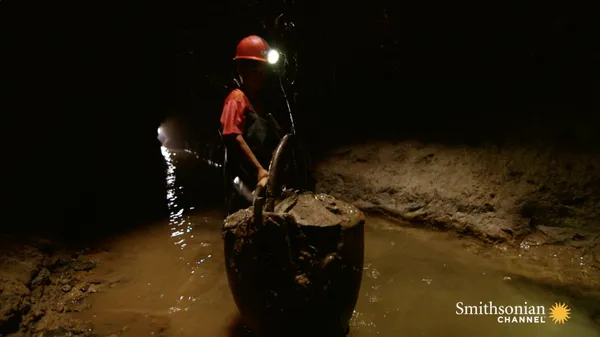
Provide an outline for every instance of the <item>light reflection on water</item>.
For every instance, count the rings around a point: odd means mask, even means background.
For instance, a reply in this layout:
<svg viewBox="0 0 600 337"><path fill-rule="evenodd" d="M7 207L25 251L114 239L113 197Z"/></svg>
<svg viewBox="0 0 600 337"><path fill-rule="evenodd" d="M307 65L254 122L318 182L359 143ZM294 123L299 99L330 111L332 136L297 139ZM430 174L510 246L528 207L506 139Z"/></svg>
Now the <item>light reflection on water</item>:
<svg viewBox="0 0 600 337"><path fill-rule="evenodd" d="M184 215L185 207L178 200L184 192L184 186L177 181L176 168L175 160L177 153L171 151L162 145L161 151L167 166L166 179L167 191L166 198L169 211L169 226L171 230L171 238L177 238L177 241L173 243L183 249L187 246L186 238L180 237L181 236L192 231L192 223L189 216ZM193 206L188 209L192 210ZM192 234L189 238L193 238Z"/></svg>

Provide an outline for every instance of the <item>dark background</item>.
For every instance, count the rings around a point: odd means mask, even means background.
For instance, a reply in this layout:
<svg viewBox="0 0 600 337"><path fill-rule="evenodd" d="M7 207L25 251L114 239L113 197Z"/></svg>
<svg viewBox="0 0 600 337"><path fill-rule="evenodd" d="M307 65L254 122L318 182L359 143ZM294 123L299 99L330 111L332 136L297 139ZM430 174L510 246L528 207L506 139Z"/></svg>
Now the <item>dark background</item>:
<svg viewBox="0 0 600 337"><path fill-rule="evenodd" d="M155 130L166 117L177 118L186 137L200 139L217 124L237 40L256 33L274 42L278 35L271 29L275 17L284 10L284 1L192 1L121 4L111 7L53 3L30 8L5 0L1 4L1 53L3 89L2 110L5 150L5 230L95 232L101 229L164 216L163 165ZM409 138L470 145L483 142L505 143L509 141L590 151L597 149L598 138L588 131L598 126L599 52L598 21L590 5L579 2L485 2L474 6L471 2L438 4L389 1L350 2L334 1L296 1L287 17L296 25L295 37L274 44L298 53L300 75L297 79L298 106L294 107L299 130L316 155L327 146L379 136Z"/></svg>

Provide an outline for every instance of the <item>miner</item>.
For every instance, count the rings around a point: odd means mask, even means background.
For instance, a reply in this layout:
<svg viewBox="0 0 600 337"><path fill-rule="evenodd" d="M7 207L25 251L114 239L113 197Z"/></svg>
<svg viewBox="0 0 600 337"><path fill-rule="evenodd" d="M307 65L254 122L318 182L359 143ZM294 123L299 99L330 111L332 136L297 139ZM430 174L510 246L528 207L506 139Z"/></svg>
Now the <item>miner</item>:
<svg viewBox="0 0 600 337"><path fill-rule="evenodd" d="M227 150L226 176L233 184L233 180L242 181L244 185L251 186L265 185L269 174L268 169L272 154L280 139L277 133L277 127L270 119L266 117L262 108L263 104L260 98L269 72L273 64L277 62L278 53L270 48L264 39L253 34L243 39L238 43L234 60L240 86L230 92L225 101L220 121ZM228 188L229 209L230 213L250 206L250 202L234 188Z"/></svg>

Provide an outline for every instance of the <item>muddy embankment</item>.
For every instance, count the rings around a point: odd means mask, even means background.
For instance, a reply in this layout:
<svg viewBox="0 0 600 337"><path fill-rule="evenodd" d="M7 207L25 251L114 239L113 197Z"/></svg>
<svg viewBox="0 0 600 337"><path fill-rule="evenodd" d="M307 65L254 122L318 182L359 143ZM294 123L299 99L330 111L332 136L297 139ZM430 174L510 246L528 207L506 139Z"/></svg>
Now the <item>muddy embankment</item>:
<svg viewBox="0 0 600 337"><path fill-rule="evenodd" d="M81 312L87 308L86 297L96 292L102 287L109 285L112 281L96 277L93 272L96 263L87 258L87 250L62 249L47 239L33 239L25 242L6 240L0 247L0 336L34 336L38 337L63 336L97 336L91 332L91 325L71 317L68 313Z"/></svg>
<svg viewBox="0 0 600 337"><path fill-rule="evenodd" d="M316 173L318 181L317 190L351 202L365 211L376 211L414 224L454 230L465 235L473 235L488 242L528 245L562 244L583 249L600 265L600 155L593 152L584 153L556 147L504 145L484 145L474 146L442 145L438 142L425 142L406 140L369 142L336 148L317 164Z"/></svg>

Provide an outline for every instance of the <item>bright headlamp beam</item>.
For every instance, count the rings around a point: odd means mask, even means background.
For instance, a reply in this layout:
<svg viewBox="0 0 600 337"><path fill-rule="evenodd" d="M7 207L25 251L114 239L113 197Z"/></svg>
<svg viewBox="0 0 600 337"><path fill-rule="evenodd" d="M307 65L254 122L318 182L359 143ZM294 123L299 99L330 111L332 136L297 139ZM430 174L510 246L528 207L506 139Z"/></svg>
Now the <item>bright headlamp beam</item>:
<svg viewBox="0 0 600 337"><path fill-rule="evenodd" d="M267 60L269 64L276 64L278 61L280 57L280 55L278 51L273 49L270 49L267 55Z"/></svg>

